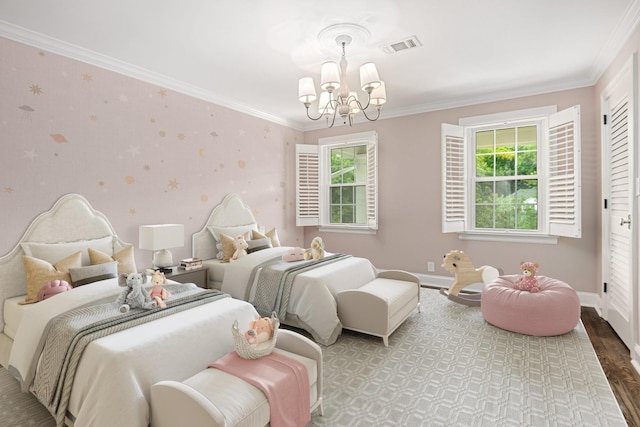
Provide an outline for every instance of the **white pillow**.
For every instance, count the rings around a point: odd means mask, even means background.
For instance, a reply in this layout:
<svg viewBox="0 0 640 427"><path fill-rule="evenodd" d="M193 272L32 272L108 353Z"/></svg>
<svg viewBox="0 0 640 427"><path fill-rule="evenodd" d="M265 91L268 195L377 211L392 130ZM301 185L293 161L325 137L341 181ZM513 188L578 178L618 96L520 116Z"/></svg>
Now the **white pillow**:
<svg viewBox="0 0 640 427"><path fill-rule="evenodd" d="M111 255L113 254L113 236L108 236L101 238L88 240L84 240L72 242L48 243L26 242L19 243L26 255L49 262L53 264L79 251L81 252L82 265L89 265L90 263L88 252L88 248L92 248Z"/></svg>

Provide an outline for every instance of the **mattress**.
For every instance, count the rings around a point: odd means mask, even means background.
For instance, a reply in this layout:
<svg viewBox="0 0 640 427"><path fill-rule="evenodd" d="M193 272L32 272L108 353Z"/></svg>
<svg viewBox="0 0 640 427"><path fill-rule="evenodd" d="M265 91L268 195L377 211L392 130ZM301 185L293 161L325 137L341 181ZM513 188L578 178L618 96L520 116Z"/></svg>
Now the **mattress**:
<svg viewBox="0 0 640 427"><path fill-rule="evenodd" d="M208 279L210 288L220 289L223 281L225 272L230 263L215 259L203 260L203 266L208 269Z"/></svg>
<svg viewBox="0 0 640 427"><path fill-rule="evenodd" d="M22 305L18 304L25 299L24 295L7 299L4 303L4 322L5 324L3 332L11 339L15 339L15 335L22 319L25 311L28 310L29 305Z"/></svg>

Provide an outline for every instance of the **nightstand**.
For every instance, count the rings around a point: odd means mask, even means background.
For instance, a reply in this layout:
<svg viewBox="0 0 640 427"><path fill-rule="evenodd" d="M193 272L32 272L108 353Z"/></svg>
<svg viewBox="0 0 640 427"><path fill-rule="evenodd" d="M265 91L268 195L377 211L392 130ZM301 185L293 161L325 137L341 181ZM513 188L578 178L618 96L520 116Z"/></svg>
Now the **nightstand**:
<svg viewBox="0 0 640 427"><path fill-rule="evenodd" d="M165 274L166 278L182 283L194 283L198 286L202 288L208 288L208 268L204 267L189 270L179 269L174 273L169 273Z"/></svg>

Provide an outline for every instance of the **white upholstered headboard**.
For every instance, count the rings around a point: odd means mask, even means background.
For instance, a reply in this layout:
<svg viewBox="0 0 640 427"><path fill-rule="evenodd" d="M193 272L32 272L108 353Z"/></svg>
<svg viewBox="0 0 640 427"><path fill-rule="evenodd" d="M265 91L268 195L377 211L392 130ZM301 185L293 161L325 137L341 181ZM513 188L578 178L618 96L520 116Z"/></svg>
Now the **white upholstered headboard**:
<svg viewBox="0 0 640 427"><path fill-rule="evenodd" d="M216 242L208 227L231 227L257 223L250 208L243 203L239 195L235 194L229 194L223 198L222 202L213 209L207 221L201 230L192 235L192 256L198 258L205 260L215 258L217 253Z"/></svg>
<svg viewBox="0 0 640 427"><path fill-rule="evenodd" d="M105 215L93 209L87 200L79 194L67 194L58 199L49 211L42 213L32 221L16 246L8 253L0 258L0 322L0 331L4 329L4 301L9 298L26 294L26 277L23 262L24 252L20 244L24 242L57 243L96 239L109 236L113 236L113 247L114 253L123 249L129 245L120 239Z"/></svg>

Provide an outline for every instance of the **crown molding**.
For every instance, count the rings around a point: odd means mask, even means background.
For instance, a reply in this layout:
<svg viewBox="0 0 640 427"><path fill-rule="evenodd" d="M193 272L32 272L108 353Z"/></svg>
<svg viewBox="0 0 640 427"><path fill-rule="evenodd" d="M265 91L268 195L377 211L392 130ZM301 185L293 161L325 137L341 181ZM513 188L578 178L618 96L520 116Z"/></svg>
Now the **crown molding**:
<svg viewBox="0 0 640 427"><path fill-rule="evenodd" d="M201 88L125 62L76 45L71 44L27 29L4 21L0 19L0 36L27 45L105 69L152 84L228 108L243 113L288 127L299 130L299 123L295 123L274 115L255 109L231 99L219 96Z"/></svg>

